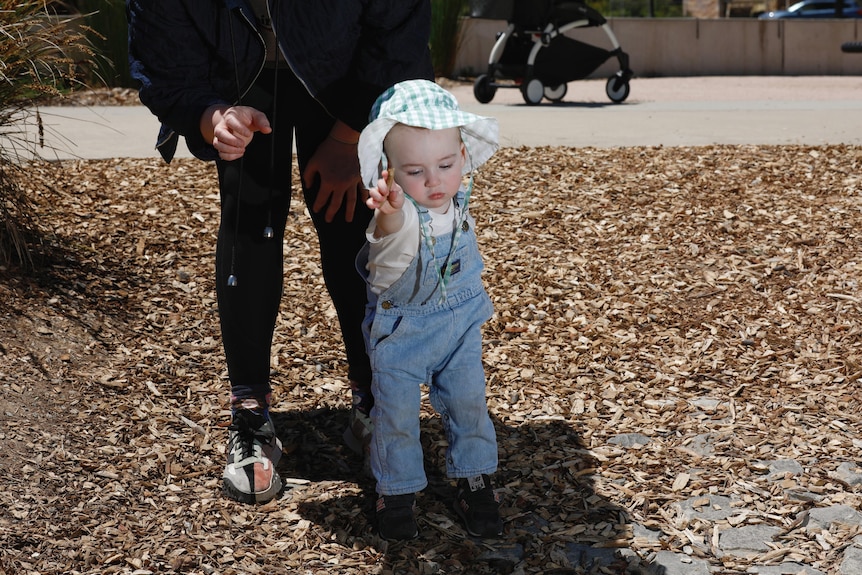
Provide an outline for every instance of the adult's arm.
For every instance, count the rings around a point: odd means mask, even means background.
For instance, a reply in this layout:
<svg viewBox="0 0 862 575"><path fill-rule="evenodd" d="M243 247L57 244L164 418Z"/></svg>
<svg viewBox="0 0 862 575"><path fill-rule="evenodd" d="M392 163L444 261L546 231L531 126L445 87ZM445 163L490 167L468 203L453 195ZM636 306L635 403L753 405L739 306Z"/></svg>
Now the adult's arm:
<svg viewBox="0 0 862 575"><path fill-rule="evenodd" d="M213 159L218 154L201 133L200 118L209 107L216 105L227 105L234 95L227 93L214 82L213 74L221 70L220 56L212 44L217 35L215 5L198 1L188 2L184 0L127 0L127 13L129 24L129 59L131 75L138 81L141 102L151 110L165 126L185 137L189 149L201 159ZM191 13L196 8L202 13Z"/></svg>

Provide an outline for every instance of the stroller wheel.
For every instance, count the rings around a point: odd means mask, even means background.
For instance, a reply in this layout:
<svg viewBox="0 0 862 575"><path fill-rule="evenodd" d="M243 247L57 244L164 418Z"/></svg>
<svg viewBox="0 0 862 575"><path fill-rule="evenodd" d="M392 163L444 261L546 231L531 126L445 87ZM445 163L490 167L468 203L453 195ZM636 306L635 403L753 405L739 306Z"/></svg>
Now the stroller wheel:
<svg viewBox="0 0 862 575"><path fill-rule="evenodd" d="M553 102L558 102L563 99L567 92L567 83L563 83L557 86L546 86L544 89L544 97Z"/></svg>
<svg viewBox="0 0 862 575"><path fill-rule="evenodd" d="M846 42L841 45L842 52L849 53L862 53L862 42Z"/></svg>
<svg viewBox="0 0 862 575"><path fill-rule="evenodd" d="M618 74L613 74L608 80L606 86L606 93L610 100L616 103L621 103L629 96L630 90L630 86L628 81L624 79Z"/></svg>
<svg viewBox="0 0 862 575"><path fill-rule="evenodd" d="M533 78L529 82L522 84L521 89L523 97L526 103L530 105L538 105L544 96L545 88L541 81L537 78Z"/></svg>
<svg viewBox="0 0 862 575"><path fill-rule="evenodd" d="M486 74L482 74L476 78L473 89L474 95L478 102L483 103L489 103L494 98L497 88L493 85L490 77Z"/></svg>

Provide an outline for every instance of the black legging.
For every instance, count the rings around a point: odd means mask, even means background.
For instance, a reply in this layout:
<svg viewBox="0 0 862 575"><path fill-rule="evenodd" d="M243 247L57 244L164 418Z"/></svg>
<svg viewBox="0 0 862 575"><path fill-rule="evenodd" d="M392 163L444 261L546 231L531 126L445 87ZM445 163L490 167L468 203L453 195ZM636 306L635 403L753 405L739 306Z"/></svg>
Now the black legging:
<svg viewBox="0 0 862 575"><path fill-rule="evenodd" d="M269 376L272 338L283 287L283 240L291 193L292 136L295 129L300 174L319 144L328 134L334 121L306 91L288 68L278 69L277 107L272 135L255 134L242 160L230 162L217 161L222 205L216 257L216 285L223 342L233 396L237 398L264 397L271 391ZM314 213L311 209L319 183L315 182L310 190L303 187L304 198L319 237L323 278L337 312L349 366L348 377L362 388L370 389L371 371L362 336L361 323L365 313L366 287L355 268L354 257L365 241L365 230L373 213L358 199L353 222L345 222L343 206L330 223L324 221L323 213ZM262 110L273 121L274 72L266 69L242 103ZM271 167L272 138L276 141L274 171ZM239 220L237 224L237 189L241 184ZM236 286L228 287L228 277L232 272L237 278ZM264 238L264 227L272 226L274 237Z"/></svg>

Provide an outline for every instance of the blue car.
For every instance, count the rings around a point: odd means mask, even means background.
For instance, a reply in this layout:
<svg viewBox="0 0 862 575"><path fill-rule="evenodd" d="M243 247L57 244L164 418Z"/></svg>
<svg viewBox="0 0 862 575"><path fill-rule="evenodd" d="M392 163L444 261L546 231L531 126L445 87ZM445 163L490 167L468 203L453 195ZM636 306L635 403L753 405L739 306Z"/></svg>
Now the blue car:
<svg viewBox="0 0 862 575"><path fill-rule="evenodd" d="M787 10L778 10L763 13L759 15L758 19L811 18L823 19L830 18L837 18L836 11L836 2L833 0L803 0L792 5ZM862 18L862 7L853 0L844 0L842 18Z"/></svg>

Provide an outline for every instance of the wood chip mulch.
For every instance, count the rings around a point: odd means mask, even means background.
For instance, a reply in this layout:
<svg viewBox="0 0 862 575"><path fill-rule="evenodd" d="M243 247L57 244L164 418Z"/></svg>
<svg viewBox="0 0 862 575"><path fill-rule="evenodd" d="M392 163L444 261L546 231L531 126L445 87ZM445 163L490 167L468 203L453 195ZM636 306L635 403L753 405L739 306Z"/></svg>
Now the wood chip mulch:
<svg viewBox="0 0 862 575"><path fill-rule="evenodd" d="M285 244L285 294L272 349L276 423L288 453L281 471L294 488L262 507L232 503L219 494L229 413L212 275L219 199L213 166L193 160L104 160L33 164L31 174L55 183L55 193L32 191L44 218L57 234L53 260L32 274L0 268L0 573L386 574L393 573L583 573L570 559L572 544L628 550L645 561L658 550L684 551L709 560L718 573L743 573L755 559L715 554L719 525L680 517L674 504L697 496L730 495L745 512L731 526L771 525L783 533L760 561L794 560L829 573L859 530L799 531L792 522L807 508L840 504L861 508L858 489L834 479L840 464L860 461L862 346L862 203L862 148L847 146L502 149L477 176L473 204L487 269L484 277L497 311L485 330L489 404L499 437L506 534L499 542L471 540L450 508L453 488L441 473L444 444L436 414L426 405L421 422L430 486L419 498L422 536L414 542L387 545L374 534L371 481L361 474L362 463L340 442L350 403L334 314L322 284L313 228L297 197ZM767 478L765 460L799 461L805 472L779 481ZM627 446L612 440L626 433L643 433L650 441ZM658 540L639 535L642 527L662 533Z"/></svg>

